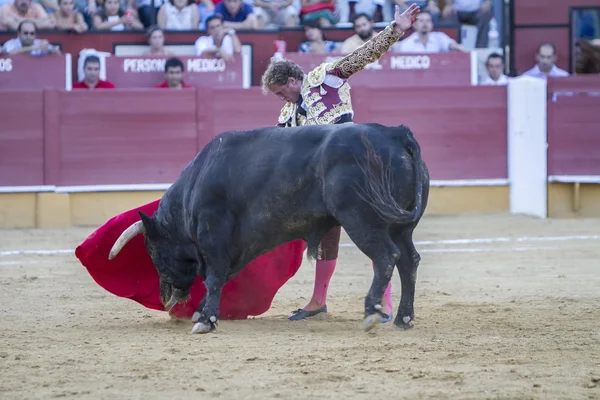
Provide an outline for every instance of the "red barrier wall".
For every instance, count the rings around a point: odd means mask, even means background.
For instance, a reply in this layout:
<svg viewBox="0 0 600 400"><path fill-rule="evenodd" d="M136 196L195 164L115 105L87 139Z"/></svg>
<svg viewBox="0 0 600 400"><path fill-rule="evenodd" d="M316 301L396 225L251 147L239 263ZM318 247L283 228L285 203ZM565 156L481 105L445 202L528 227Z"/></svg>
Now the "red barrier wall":
<svg viewBox="0 0 600 400"><path fill-rule="evenodd" d="M507 120L506 87L468 87L456 88L446 87L431 88L427 87L402 89L392 88L374 90L361 87L353 89L353 103L355 110L355 122L369 122L376 121L385 125L396 125L405 124L413 131L422 148L422 154L428 165L433 180L462 179L486 179L507 178Z"/></svg>
<svg viewBox="0 0 600 400"><path fill-rule="evenodd" d="M600 78L592 76L580 76L567 79L549 79L548 84L548 171L548 175L600 175Z"/></svg>
<svg viewBox="0 0 600 400"><path fill-rule="evenodd" d="M3 110L16 127L0 132L0 143L8 158L0 157L0 186L45 184L54 185L130 184L141 183L170 183L177 177L181 170L214 135L229 130L249 129L275 125L282 102L274 96L263 96L258 87L247 90L223 89L189 89L181 91L154 89L119 89L107 91L66 91L48 90L43 92L1 93L3 103L20 105ZM424 158L429 164L432 179L469 179L506 178L506 91L501 87L412 88L376 90L358 86L353 91L357 122L378 122L390 125L406 124L412 129L422 146ZM25 135L27 142L14 142Z"/></svg>
<svg viewBox="0 0 600 400"><path fill-rule="evenodd" d="M0 186L35 185L44 185L44 114L43 99L40 91L0 91L0 154Z"/></svg>

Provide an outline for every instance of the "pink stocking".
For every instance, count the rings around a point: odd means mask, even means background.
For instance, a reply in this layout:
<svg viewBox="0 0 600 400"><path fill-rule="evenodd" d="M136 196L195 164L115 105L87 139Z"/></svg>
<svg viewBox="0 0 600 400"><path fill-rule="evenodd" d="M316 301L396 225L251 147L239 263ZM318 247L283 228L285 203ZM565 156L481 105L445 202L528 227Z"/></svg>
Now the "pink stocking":
<svg viewBox="0 0 600 400"><path fill-rule="evenodd" d="M311 302L316 302L319 308L326 304L327 292L329 285L330 280L335 270L337 260L317 260L316 264L315 281L313 294Z"/></svg>

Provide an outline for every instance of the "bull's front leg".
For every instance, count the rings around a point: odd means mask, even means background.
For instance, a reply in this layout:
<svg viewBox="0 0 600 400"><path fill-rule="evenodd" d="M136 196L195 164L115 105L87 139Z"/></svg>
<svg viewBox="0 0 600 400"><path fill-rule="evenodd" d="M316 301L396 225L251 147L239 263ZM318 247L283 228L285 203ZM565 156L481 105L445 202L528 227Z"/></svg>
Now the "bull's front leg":
<svg viewBox="0 0 600 400"><path fill-rule="evenodd" d="M192 317L192 321L197 322L192 329L192 333L206 333L216 329L218 319L220 304L221 293L226 280L225 276L222 274L217 274L213 272L209 272L204 283L207 289L207 293L204 298L199 307Z"/></svg>

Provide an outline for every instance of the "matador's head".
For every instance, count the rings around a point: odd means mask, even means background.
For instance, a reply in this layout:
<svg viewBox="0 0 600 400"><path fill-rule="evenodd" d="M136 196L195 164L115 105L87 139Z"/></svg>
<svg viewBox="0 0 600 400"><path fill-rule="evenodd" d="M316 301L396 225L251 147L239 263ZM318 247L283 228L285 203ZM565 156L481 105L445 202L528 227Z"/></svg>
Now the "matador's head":
<svg viewBox="0 0 600 400"><path fill-rule="evenodd" d="M298 101L304 77L304 73L298 65L292 61L288 60L279 60L273 59L262 77L262 88L264 93L271 92L286 102L290 102L294 103Z"/></svg>

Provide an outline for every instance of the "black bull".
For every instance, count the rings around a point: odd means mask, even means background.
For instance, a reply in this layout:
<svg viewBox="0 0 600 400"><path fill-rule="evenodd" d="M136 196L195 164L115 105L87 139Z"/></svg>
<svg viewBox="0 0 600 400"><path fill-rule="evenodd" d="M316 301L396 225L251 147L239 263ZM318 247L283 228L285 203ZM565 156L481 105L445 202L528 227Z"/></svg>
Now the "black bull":
<svg viewBox="0 0 600 400"><path fill-rule="evenodd" d="M309 257L316 257L320 240L331 228L341 225L355 244L374 264L374 278L365 301L365 322L367 330L380 320L383 294L396 265L401 279L401 299L394 323L400 327L412 327L416 273L420 258L411 237L426 208L429 191L429 175L417 142L408 127L388 127L377 124L343 124L284 128L264 128L240 132L226 132L211 140L187 166L161 199L158 209L152 217L140 213L141 220L126 230L116 242L110 254L112 259L133 236L144 232L146 248L159 274L162 301L167 309L187 299L197 273L206 281L207 293L192 319L196 324L191 332L208 332L215 328L223 285L253 260L278 246L297 239L307 241Z"/></svg>

